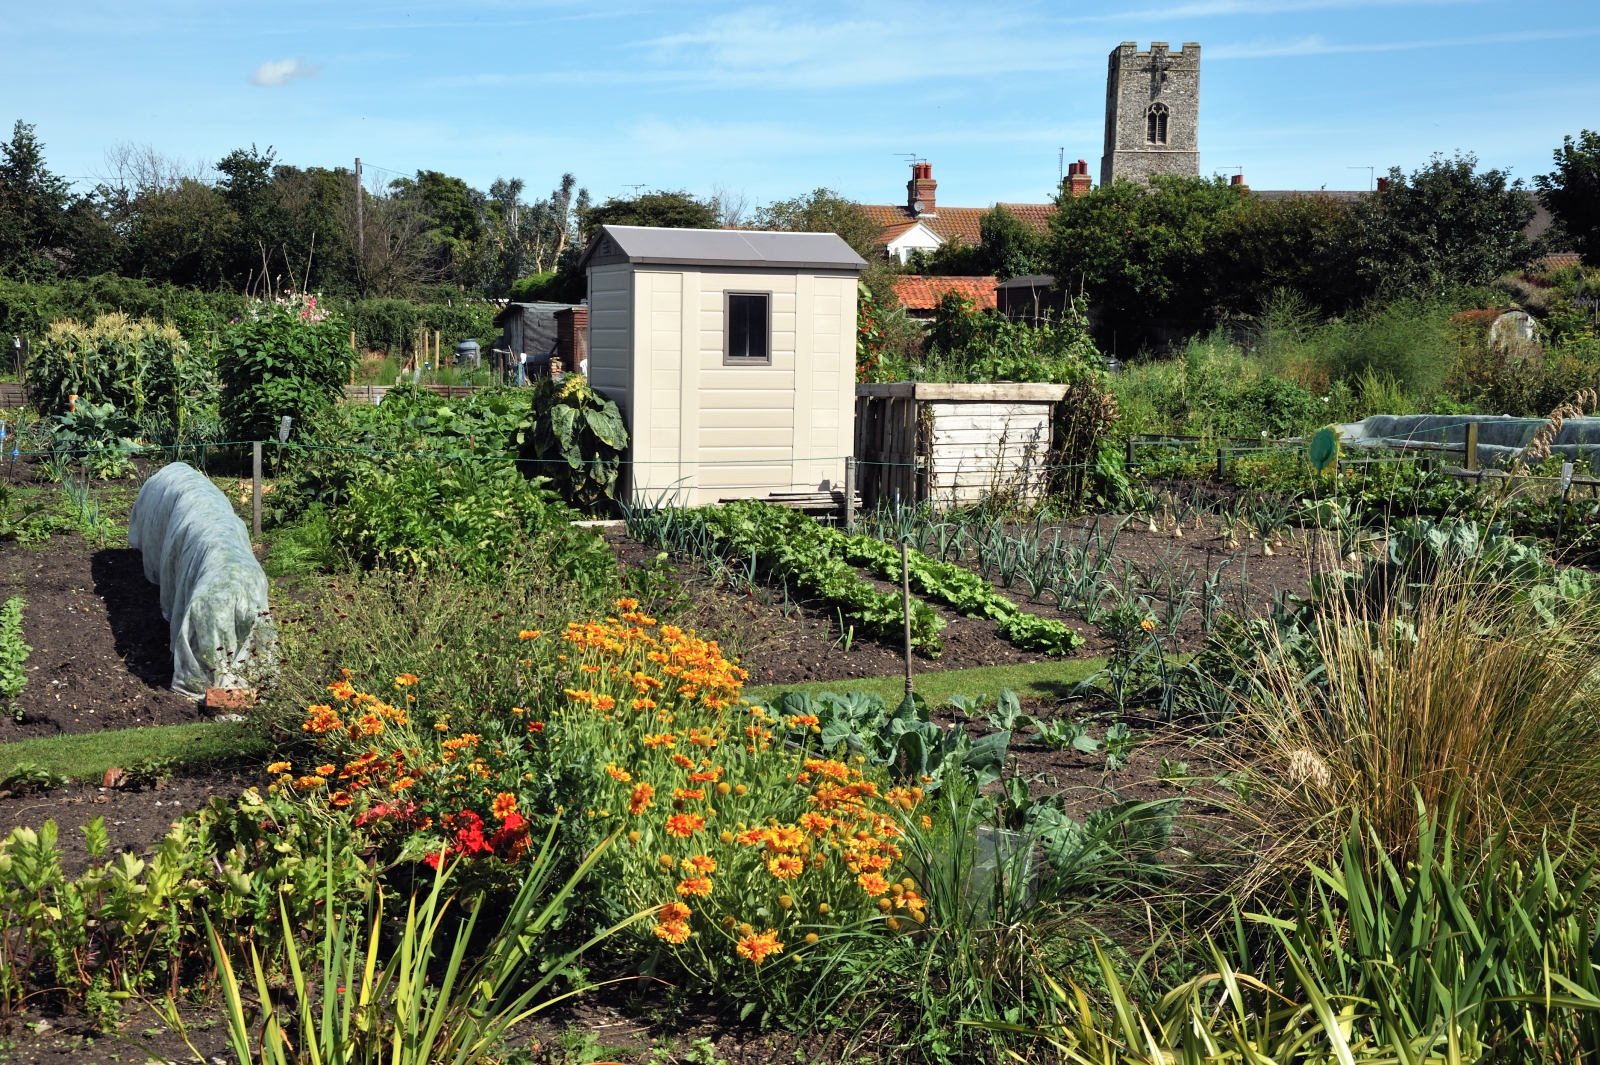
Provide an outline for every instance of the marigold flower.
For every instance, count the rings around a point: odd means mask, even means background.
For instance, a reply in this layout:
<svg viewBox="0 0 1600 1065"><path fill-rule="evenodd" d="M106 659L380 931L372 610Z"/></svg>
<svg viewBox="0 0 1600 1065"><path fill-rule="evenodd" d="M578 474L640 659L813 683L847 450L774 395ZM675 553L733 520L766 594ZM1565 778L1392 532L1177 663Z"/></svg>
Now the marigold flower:
<svg viewBox="0 0 1600 1065"><path fill-rule="evenodd" d="M540 733L545 729L545 722L531 722L528 727L528 731L532 733Z"/></svg>
<svg viewBox="0 0 1600 1065"><path fill-rule="evenodd" d="M784 894L779 896L778 901L779 906L786 910L791 908L795 902L791 895Z"/></svg>
<svg viewBox="0 0 1600 1065"><path fill-rule="evenodd" d="M794 879L799 876L804 869L804 861L799 857L792 855L780 855L768 860L769 872L775 877L782 880Z"/></svg>
<svg viewBox="0 0 1600 1065"><path fill-rule="evenodd" d="M831 911L831 907L826 902L818 904L817 913L822 916L827 916Z"/></svg>
<svg viewBox="0 0 1600 1065"><path fill-rule="evenodd" d="M641 741L646 748L665 747L670 748L675 746L676 737L673 733L657 734L645 734Z"/></svg>
<svg viewBox="0 0 1600 1065"><path fill-rule="evenodd" d="M680 800L704 800L704 789L691 789L675 788L673 794L675 799Z"/></svg>
<svg viewBox="0 0 1600 1065"><path fill-rule="evenodd" d="M316 705L308 707L306 720L302 723L302 730L318 734L344 729L344 723L329 705Z"/></svg>
<svg viewBox="0 0 1600 1065"><path fill-rule="evenodd" d="M681 754L672 754L672 761L681 768L686 769L691 769L695 766L693 760Z"/></svg>
<svg viewBox="0 0 1600 1065"><path fill-rule="evenodd" d="M513 793L502 792L492 801L491 812L497 820L506 820L509 816L517 811L517 798Z"/></svg>
<svg viewBox="0 0 1600 1065"><path fill-rule="evenodd" d="M289 771L292 767L292 763L288 761L279 761L267 765L266 772L270 775L277 775Z"/></svg>
<svg viewBox="0 0 1600 1065"><path fill-rule="evenodd" d="M323 776L307 775L296 780L292 783L296 790L307 791L322 787L327 783Z"/></svg>
<svg viewBox="0 0 1600 1065"><path fill-rule="evenodd" d="M319 776L328 777L333 776L336 771L336 766L332 764L327 764L313 768L313 772Z"/></svg>
<svg viewBox="0 0 1600 1065"><path fill-rule="evenodd" d="M655 789L649 782L641 782L634 787L629 803L629 812L631 816L639 816L651 805Z"/></svg>
<svg viewBox="0 0 1600 1065"><path fill-rule="evenodd" d="M777 933L774 929L758 934L747 934L737 944L736 951L739 955L758 965L769 955L782 953L784 945L777 940Z"/></svg>
<svg viewBox="0 0 1600 1065"><path fill-rule="evenodd" d="M716 871L717 867L717 862L715 858L707 855L697 855L684 859L682 864L699 874L708 875Z"/></svg>
<svg viewBox="0 0 1600 1065"><path fill-rule="evenodd" d="M612 696L602 694L594 697L592 705L598 710L603 711L608 711L614 708L616 704L615 700Z"/></svg>
<svg viewBox="0 0 1600 1065"><path fill-rule="evenodd" d="M608 764L605 768L605 772L614 779L620 782L627 783L632 781L632 776L628 771L620 768L613 764Z"/></svg>
<svg viewBox="0 0 1600 1065"><path fill-rule="evenodd" d="M329 799L331 805L337 808L343 808L351 805L353 801L352 797L342 790L334 792Z"/></svg>
<svg viewBox="0 0 1600 1065"><path fill-rule="evenodd" d="M721 796L727 796L732 790L731 786L725 781L717 783L716 788L717 793Z"/></svg>
<svg viewBox="0 0 1600 1065"><path fill-rule="evenodd" d="M351 684L346 680L341 680L335 682L327 687L328 691L341 701L348 700L355 694L355 690Z"/></svg>
<svg viewBox="0 0 1600 1065"><path fill-rule="evenodd" d="M712 881L706 876L694 876L681 881L677 886L677 892L684 897L697 896L710 896L712 889Z"/></svg>
<svg viewBox="0 0 1600 1065"><path fill-rule="evenodd" d="M415 779L409 776L405 776L397 780L389 786L390 793L398 793L411 787L415 784Z"/></svg>
<svg viewBox="0 0 1600 1065"><path fill-rule="evenodd" d="M687 838L694 833L702 830L705 823L704 817L698 814L677 814L667 818L666 829L668 835L678 838Z"/></svg>
<svg viewBox="0 0 1600 1065"><path fill-rule="evenodd" d="M663 904L659 912L659 919L665 921L686 921L691 917L692 912L689 906L680 902L674 901Z"/></svg>
<svg viewBox="0 0 1600 1065"><path fill-rule="evenodd" d="M536 639L543 635L542 630L530 629L524 629L519 632L518 636L520 640L527 640Z"/></svg>
<svg viewBox="0 0 1600 1065"><path fill-rule="evenodd" d="M804 940L807 946L813 946L817 944L819 940L818 935L813 932L811 933L807 933Z"/></svg>
<svg viewBox="0 0 1600 1065"><path fill-rule="evenodd" d="M865 892L872 896L881 896L889 891L889 883L882 875L876 872L867 872L858 876L858 884Z"/></svg>
<svg viewBox="0 0 1600 1065"><path fill-rule="evenodd" d="M926 815L922 815L921 820L921 826L924 830L928 830L932 828L932 820L930 816Z"/></svg>
<svg viewBox="0 0 1600 1065"><path fill-rule="evenodd" d="M421 678L406 671L394 679L394 687L398 690L418 683Z"/></svg>

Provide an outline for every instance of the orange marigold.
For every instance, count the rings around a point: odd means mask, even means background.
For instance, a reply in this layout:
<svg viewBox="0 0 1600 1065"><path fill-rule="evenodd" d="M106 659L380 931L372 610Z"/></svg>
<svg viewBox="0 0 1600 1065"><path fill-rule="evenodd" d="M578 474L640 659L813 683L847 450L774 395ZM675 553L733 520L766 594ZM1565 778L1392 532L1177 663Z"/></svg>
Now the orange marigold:
<svg viewBox="0 0 1600 1065"><path fill-rule="evenodd" d="M351 684L346 680L341 680L329 685L327 689L339 700L348 700L355 694L355 690Z"/></svg>
<svg viewBox="0 0 1600 1065"><path fill-rule="evenodd" d="M684 859L682 864L698 874L709 875L717 870L717 862L715 858L708 855L697 855Z"/></svg>
<svg viewBox="0 0 1600 1065"><path fill-rule="evenodd" d="M617 781L625 783L631 782L632 778L631 774L626 770L620 768L613 764L608 764L605 768L605 772Z"/></svg>
<svg viewBox="0 0 1600 1065"><path fill-rule="evenodd" d="M332 776L336 770L336 766L332 764L327 764L313 768L313 772L319 776L326 777Z"/></svg>
<svg viewBox="0 0 1600 1065"><path fill-rule="evenodd" d="M421 678L413 674L406 672L396 677L394 681L394 686L397 690L417 684Z"/></svg>
<svg viewBox="0 0 1600 1065"><path fill-rule="evenodd" d="M682 921L658 921L653 928L653 933L658 937L672 944L683 944L692 932L687 923Z"/></svg>
<svg viewBox="0 0 1600 1065"><path fill-rule="evenodd" d="M736 946L737 954L758 965L769 955L782 953L785 945L777 940L777 933L774 929L758 934L746 934Z"/></svg>
<svg viewBox="0 0 1600 1065"><path fill-rule="evenodd" d="M658 916L661 921L687 921L690 917L692 912L689 906L681 902L674 901L663 904Z"/></svg>
<svg viewBox="0 0 1600 1065"><path fill-rule="evenodd" d="M542 630L530 629L524 629L519 632L519 639L524 640L536 639L543 635Z"/></svg>
<svg viewBox="0 0 1600 1065"><path fill-rule="evenodd" d="M686 838L703 829L705 822L704 817L698 814L677 814L667 818L666 829L668 835L678 838Z"/></svg>
<svg viewBox="0 0 1600 1065"><path fill-rule="evenodd" d="M675 788L673 794L675 799L682 800L704 800L704 789L691 789Z"/></svg>
<svg viewBox="0 0 1600 1065"><path fill-rule="evenodd" d="M279 761L269 764L266 768L266 772L270 775L277 775L289 771L292 767L292 763L288 761Z"/></svg>
<svg viewBox="0 0 1600 1065"><path fill-rule="evenodd" d="M857 877L859 886L871 896L881 896L889 891L889 883L883 876L876 872L866 872Z"/></svg>
<svg viewBox="0 0 1600 1065"><path fill-rule="evenodd" d="M324 786L326 782L325 778L321 776L308 775L295 780L293 785L297 790L306 791L312 790Z"/></svg>
<svg viewBox="0 0 1600 1065"><path fill-rule="evenodd" d="M676 736L670 732L665 734L645 734L642 738L643 745L648 748L663 747L675 747Z"/></svg>
<svg viewBox="0 0 1600 1065"><path fill-rule="evenodd" d="M492 815L498 820L504 820L517 811L517 798L513 793L502 792L494 798L491 808Z"/></svg>
<svg viewBox="0 0 1600 1065"><path fill-rule="evenodd" d="M641 782L635 786L629 801L629 812L631 816L638 816L651 806L655 788L649 782Z"/></svg>
<svg viewBox="0 0 1600 1065"><path fill-rule="evenodd" d="M706 876L694 876L681 881L677 886L677 892L683 897L698 896L710 896L712 889L712 881Z"/></svg>
<svg viewBox="0 0 1600 1065"><path fill-rule="evenodd" d="M796 856L784 854L768 860L768 869L774 877L785 880L797 878L804 869L804 860Z"/></svg>
<svg viewBox="0 0 1600 1065"><path fill-rule="evenodd" d="M303 731L321 734L342 729L345 724L329 705L315 705L307 708L307 717L302 726Z"/></svg>

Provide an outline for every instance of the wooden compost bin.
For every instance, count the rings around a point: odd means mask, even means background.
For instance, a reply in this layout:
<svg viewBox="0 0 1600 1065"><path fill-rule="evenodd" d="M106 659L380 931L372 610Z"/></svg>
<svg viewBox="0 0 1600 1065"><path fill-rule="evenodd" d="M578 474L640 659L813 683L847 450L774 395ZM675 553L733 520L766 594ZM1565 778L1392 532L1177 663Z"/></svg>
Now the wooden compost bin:
<svg viewBox="0 0 1600 1065"><path fill-rule="evenodd" d="M1032 499L1043 493L1052 445L1053 412L1069 386L1054 384L974 384L900 382L856 385L855 454L862 507L870 509L880 500L933 501L941 505L973 503L992 493L1010 493Z"/></svg>

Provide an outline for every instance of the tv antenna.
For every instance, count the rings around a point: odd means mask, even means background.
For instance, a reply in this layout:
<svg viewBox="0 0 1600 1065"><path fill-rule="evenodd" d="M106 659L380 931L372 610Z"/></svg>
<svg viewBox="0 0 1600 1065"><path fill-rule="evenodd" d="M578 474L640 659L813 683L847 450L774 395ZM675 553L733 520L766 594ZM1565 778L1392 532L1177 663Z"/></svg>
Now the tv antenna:
<svg viewBox="0 0 1600 1065"><path fill-rule="evenodd" d="M1065 147L1058 148L1058 185L1064 184L1064 159Z"/></svg>
<svg viewBox="0 0 1600 1065"><path fill-rule="evenodd" d="M646 187L647 183L638 183L636 184L624 184L623 187L632 189L636 198L639 190Z"/></svg>
<svg viewBox="0 0 1600 1065"><path fill-rule="evenodd" d="M1347 166L1346 169L1365 169L1369 171L1369 192L1373 190L1375 179L1375 166Z"/></svg>
<svg viewBox="0 0 1600 1065"><path fill-rule="evenodd" d="M914 153L893 153L898 157L906 159L908 167L920 163L927 162L926 158Z"/></svg>

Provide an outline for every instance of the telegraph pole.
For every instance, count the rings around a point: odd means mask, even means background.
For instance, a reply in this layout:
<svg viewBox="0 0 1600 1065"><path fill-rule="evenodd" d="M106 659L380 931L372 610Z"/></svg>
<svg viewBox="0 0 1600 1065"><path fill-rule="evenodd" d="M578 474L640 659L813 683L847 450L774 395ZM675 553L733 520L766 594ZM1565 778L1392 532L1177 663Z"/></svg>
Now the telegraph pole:
<svg viewBox="0 0 1600 1065"><path fill-rule="evenodd" d="M364 273L364 240L363 207L362 167L360 157L355 158L356 206L358 246L358 278Z"/></svg>

